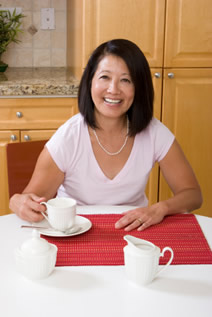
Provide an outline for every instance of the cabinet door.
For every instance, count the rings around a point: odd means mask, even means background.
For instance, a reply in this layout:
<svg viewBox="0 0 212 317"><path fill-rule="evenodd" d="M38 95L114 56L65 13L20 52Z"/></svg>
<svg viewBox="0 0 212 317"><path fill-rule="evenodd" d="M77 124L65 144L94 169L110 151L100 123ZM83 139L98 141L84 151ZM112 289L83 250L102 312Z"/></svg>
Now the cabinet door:
<svg viewBox="0 0 212 317"><path fill-rule="evenodd" d="M92 0L70 0L67 2L68 14L68 63L73 70L75 75L80 79L82 70L86 65L88 59L92 51L101 43L116 38L123 38L128 39L136 43L143 51L149 62L151 67L162 67L163 51L164 27L165 5L165 0L156 1L154 0Z"/></svg>
<svg viewBox="0 0 212 317"><path fill-rule="evenodd" d="M154 102L154 117L155 117L160 120L161 116L161 99L162 79L162 69L153 69L155 68L151 69L155 95ZM149 202L149 206L157 202L158 201L158 197L159 183L158 185L159 179L159 168L157 163L152 170L150 174L149 180L146 189L146 194L148 198Z"/></svg>
<svg viewBox="0 0 212 317"><path fill-rule="evenodd" d="M212 69L173 69L171 78L168 77L168 70L165 70L164 77L164 91L163 98L162 121L175 135L191 165L192 166L200 184L202 190L204 202L202 208L195 212L207 216L212 216L212 199L211 190L212 168L211 160L212 154L212 144L211 140L212 132L212 126L211 122L212 114ZM171 192L162 177L160 179L160 200L166 199L171 196Z"/></svg>
<svg viewBox="0 0 212 317"><path fill-rule="evenodd" d="M0 181L0 215L10 213L8 204L9 198L8 190L7 173L6 151L6 145L11 142L19 142L19 131L12 130L10 131L0 131L0 176L1 174Z"/></svg>
<svg viewBox="0 0 212 317"><path fill-rule="evenodd" d="M165 53L164 67L211 67L212 65L212 4L211 0L167 0L166 14L165 47Z"/></svg>
<svg viewBox="0 0 212 317"><path fill-rule="evenodd" d="M52 130L54 129L50 130L29 130L21 131L21 137L20 135L21 142L33 141L42 140L48 140L53 134L56 130Z"/></svg>

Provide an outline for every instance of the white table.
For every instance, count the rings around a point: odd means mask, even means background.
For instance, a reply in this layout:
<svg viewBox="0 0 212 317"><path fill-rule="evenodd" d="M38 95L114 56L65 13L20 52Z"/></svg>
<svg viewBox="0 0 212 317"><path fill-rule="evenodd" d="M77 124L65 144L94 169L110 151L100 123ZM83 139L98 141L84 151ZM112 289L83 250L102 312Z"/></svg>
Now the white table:
<svg viewBox="0 0 212 317"><path fill-rule="evenodd" d="M212 265L172 265L149 285L144 287L137 286L129 282L125 275L124 266L100 266L66 267L56 267L51 276L44 280L36 281L27 280L16 272L14 257L14 249L32 236L30 230L21 229L20 225L26 223L14 215L0 216L0 317L7 317L39 317L79 316L102 317L160 316L185 317L207 317L212 316ZM212 218L197 216L199 222L212 249Z"/></svg>

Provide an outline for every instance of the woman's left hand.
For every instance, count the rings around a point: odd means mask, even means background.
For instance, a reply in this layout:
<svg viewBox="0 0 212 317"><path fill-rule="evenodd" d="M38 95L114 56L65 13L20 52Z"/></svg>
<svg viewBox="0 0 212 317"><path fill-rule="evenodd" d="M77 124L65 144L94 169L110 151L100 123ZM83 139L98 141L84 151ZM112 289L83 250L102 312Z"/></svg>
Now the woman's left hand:
<svg viewBox="0 0 212 317"><path fill-rule="evenodd" d="M125 231L130 231L134 229L141 231L153 225L161 222L166 214L167 214L167 207L165 203L161 202L160 202L148 207L142 207L131 210L128 211L123 213L124 216L119 219L115 224L115 228L118 229L124 228Z"/></svg>

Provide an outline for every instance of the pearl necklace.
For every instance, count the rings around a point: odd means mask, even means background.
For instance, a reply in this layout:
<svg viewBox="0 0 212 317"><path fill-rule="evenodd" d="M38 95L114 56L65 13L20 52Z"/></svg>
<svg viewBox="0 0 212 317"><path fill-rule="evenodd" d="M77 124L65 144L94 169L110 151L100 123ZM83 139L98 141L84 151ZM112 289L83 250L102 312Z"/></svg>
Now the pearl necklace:
<svg viewBox="0 0 212 317"><path fill-rule="evenodd" d="M120 149L116 152L113 153L106 150L102 144L100 142L95 130L93 129L92 129L97 141L99 145L105 153L111 156L113 156L117 155L123 150L126 145L128 139L129 127L129 121L127 117L127 134L124 142Z"/></svg>

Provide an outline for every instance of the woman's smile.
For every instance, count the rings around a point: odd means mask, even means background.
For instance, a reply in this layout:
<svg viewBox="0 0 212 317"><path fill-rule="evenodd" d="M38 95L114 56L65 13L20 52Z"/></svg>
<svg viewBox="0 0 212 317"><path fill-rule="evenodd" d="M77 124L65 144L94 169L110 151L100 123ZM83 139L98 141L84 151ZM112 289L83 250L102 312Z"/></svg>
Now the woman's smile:
<svg viewBox="0 0 212 317"><path fill-rule="evenodd" d="M113 105L120 104L121 103L121 99L116 99L104 98L104 100L105 102L110 104Z"/></svg>
<svg viewBox="0 0 212 317"><path fill-rule="evenodd" d="M122 101L122 99L118 99L104 98L104 102L107 107L119 108L122 104L123 99Z"/></svg>

